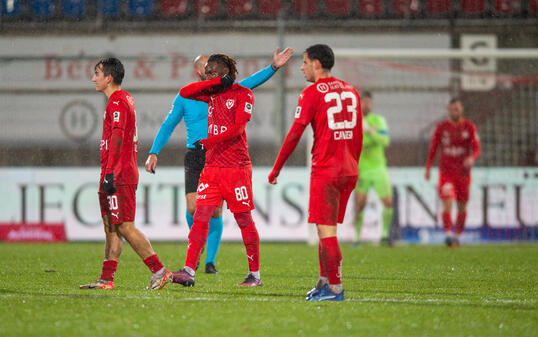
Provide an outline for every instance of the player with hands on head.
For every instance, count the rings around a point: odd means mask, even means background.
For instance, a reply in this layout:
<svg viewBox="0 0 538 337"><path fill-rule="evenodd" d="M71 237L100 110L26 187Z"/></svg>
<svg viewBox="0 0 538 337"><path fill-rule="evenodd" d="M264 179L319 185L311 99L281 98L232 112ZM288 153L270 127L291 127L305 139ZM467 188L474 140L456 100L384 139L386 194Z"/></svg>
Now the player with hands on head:
<svg viewBox="0 0 538 337"><path fill-rule="evenodd" d="M207 138L208 121L208 106L206 102L193 100L181 97L178 92L171 109L166 119L162 124L156 136L145 165L146 172L155 173L157 166L157 156L168 141L176 126L184 119L187 137L187 151L184 158L185 172L185 189L187 206L186 213L186 218L189 229L193 224L193 215L195 210L196 194L199 178L205 162L206 151L200 140ZM205 263L205 273L217 273L215 262L221 239L223 229L222 214L222 209L217 207L210 221L207 243L207 253ZM280 52L280 48L275 49L272 64L239 82L244 87L253 89L269 80L277 70L288 62L293 53L293 48L286 48ZM208 57L207 55L200 55L194 59L194 71L198 81L206 80L205 67ZM234 84L230 76L224 76L221 84L228 86Z"/></svg>
<svg viewBox="0 0 538 337"><path fill-rule="evenodd" d="M442 202L442 221L445 234L445 244L450 247L456 247L460 245L460 236L464 229L467 212L466 212L470 189L471 177L471 170L480 153L480 143L476 127L473 123L463 117L464 108L460 98L452 98L447 106L448 118L437 124L431 140L429 151L426 163L425 179L429 180L431 175L430 171L438 148L440 148L441 156L439 162L438 192ZM453 226L451 214L454 200L455 198L457 205L457 214L455 228Z"/></svg>
<svg viewBox="0 0 538 337"><path fill-rule="evenodd" d="M251 215L252 208L254 210L252 191L252 168L248 150L245 128L252 115L254 100L252 91L237 83L229 86L228 76L234 80L237 73L235 60L223 54L213 54L208 59L204 70L207 80L190 84L180 89L180 95L186 98L198 100L209 103L208 112L208 137L200 141L206 149L206 158L205 165L199 179L193 225L190 231L187 253L184 268L174 273L174 282L187 286L193 286L197 261L208 235L210 217L216 207L221 207L224 199L240 228L246 250L249 272L245 280L237 285L243 287L253 287L262 285L259 268L259 236Z"/></svg>
<svg viewBox="0 0 538 337"><path fill-rule="evenodd" d="M100 145L100 160L101 166L100 185L98 194L105 235L105 257L100 278L96 281L80 286L81 289L114 289L114 277L123 246L123 237L127 241L148 267L153 274L148 289L161 289L168 283L172 281L172 273L164 267L148 240L134 225L136 202L136 192L138 181L137 151L138 141L134 102L129 93L121 89L121 85L125 72L122 63L117 58L104 58L96 64L92 80L95 84L96 90L104 93L108 99L104 116L102 137Z"/></svg>
<svg viewBox="0 0 538 337"><path fill-rule="evenodd" d="M362 145L362 117L359 93L353 86L332 76L330 72L334 64L334 54L328 45L318 44L307 48L303 55L303 64L301 68L307 81L314 83L302 91L295 113L295 119L284 141L268 178L269 184L276 184L282 167L297 145L305 129L309 125L313 127L314 139L312 150L312 164L310 182L310 193L308 222L316 224L319 238L318 253L320 272L316 286L306 294L306 301L344 301L344 291L342 285L342 257L337 237L337 224L343 221L347 202L357 180L357 167Z"/></svg>

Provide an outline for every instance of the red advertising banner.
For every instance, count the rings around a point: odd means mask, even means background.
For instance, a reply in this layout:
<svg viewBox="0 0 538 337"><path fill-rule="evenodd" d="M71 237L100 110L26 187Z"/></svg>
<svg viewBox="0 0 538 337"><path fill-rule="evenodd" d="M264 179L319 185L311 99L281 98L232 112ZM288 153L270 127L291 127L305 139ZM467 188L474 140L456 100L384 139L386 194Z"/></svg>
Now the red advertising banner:
<svg viewBox="0 0 538 337"><path fill-rule="evenodd" d="M66 241L66 236L65 225L62 223L55 224L47 223L37 223L33 224L25 223L0 223L0 241L15 242L62 242Z"/></svg>

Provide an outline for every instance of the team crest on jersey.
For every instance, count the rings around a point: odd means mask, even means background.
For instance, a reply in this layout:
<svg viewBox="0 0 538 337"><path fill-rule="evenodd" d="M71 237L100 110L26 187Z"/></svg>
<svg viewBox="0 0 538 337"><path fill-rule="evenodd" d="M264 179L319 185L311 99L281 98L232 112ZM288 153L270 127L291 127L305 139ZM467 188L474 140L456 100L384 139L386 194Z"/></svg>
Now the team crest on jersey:
<svg viewBox="0 0 538 337"><path fill-rule="evenodd" d="M244 111L249 114L252 114L252 110L253 108L252 104L247 102L245 105L245 109Z"/></svg>
<svg viewBox="0 0 538 337"><path fill-rule="evenodd" d="M120 116L120 112L118 111L114 111L113 116L114 123L115 122L119 122Z"/></svg>
<svg viewBox="0 0 538 337"><path fill-rule="evenodd" d="M324 93L328 92L329 88L329 86L325 83L319 83L316 87L319 92Z"/></svg>
<svg viewBox="0 0 538 337"><path fill-rule="evenodd" d="M229 110L230 109L234 106L235 101L232 99L228 99L226 102L226 106Z"/></svg>
<svg viewBox="0 0 538 337"><path fill-rule="evenodd" d="M297 106L295 113L295 118L299 118L300 117L301 109L302 109L301 106Z"/></svg>

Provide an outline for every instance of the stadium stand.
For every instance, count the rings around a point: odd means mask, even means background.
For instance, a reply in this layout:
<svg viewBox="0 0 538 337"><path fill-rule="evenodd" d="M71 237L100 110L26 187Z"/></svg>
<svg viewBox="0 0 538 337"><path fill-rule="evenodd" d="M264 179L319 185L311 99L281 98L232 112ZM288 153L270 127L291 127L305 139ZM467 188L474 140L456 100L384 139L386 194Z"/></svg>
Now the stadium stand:
<svg viewBox="0 0 538 337"><path fill-rule="evenodd" d="M10 18L19 16L21 13L21 6L22 0L3 0L1 1L2 7L2 16Z"/></svg>
<svg viewBox="0 0 538 337"><path fill-rule="evenodd" d="M215 17L219 15L221 11L221 4L219 0L195 0L194 3L194 8L197 15L200 16L208 18Z"/></svg>
<svg viewBox="0 0 538 337"><path fill-rule="evenodd" d="M63 0L62 3L62 11L63 15L69 18L80 18L84 16L86 11L86 1L84 0Z"/></svg>
<svg viewBox="0 0 538 337"><path fill-rule="evenodd" d="M302 16L302 17L306 16L310 16L311 17L318 13L318 4L316 0L293 0L292 3L292 9L293 15Z"/></svg>
<svg viewBox="0 0 538 337"><path fill-rule="evenodd" d="M152 15L153 11L153 0L130 0L129 3L129 14L134 17L144 17Z"/></svg>
<svg viewBox="0 0 538 337"><path fill-rule="evenodd" d="M352 1L350 0L326 0L325 3L325 7L328 15L333 16L341 17L348 16L352 14L352 8L353 10Z"/></svg>
<svg viewBox="0 0 538 337"><path fill-rule="evenodd" d="M120 15L120 9L119 0L99 0L98 3L100 7L100 11L104 17L114 17Z"/></svg>
<svg viewBox="0 0 538 337"><path fill-rule="evenodd" d="M56 6L55 7L56 1L50 0L30 0L29 4L30 6L30 11L33 16L37 18L48 18L53 16L55 12Z"/></svg>
<svg viewBox="0 0 538 337"><path fill-rule="evenodd" d="M428 0L426 3L426 7L427 13L428 15L437 16L447 16L451 14L452 10L451 1L445 0Z"/></svg>
<svg viewBox="0 0 538 337"><path fill-rule="evenodd" d="M282 8L283 4L281 0L259 0L258 3L258 12L260 16L267 18L276 18L279 12Z"/></svg>
<svg viewBox="0 0 538 337"><path fill-rule="evenodd" d="M228 16L234 18L238 18L248 16L255 14L255 5L253 0L227 0L227 10Z"/></svg>
<svg viewBox="0 0 538 337"><path fill-rule="evenodd" d="M485 14L486 8L485 0L462 0L461 3L461 12L464 16L477 15Z"/></svg>
<svg viewBox="0 0 538 337"><path fill-rule="evenodd" d="M365 17L378 17L383 15L385 11L384 2L380 0L365 0L359 2L359 15Z"/></svg>
<svg viewBox="0 0 538 337"><path fill-rule="evenodd" d="M161 0L160 6L161 14L166 17L181 16L185 15L188 11L188 5L189 1L187 0Z"/></svg>

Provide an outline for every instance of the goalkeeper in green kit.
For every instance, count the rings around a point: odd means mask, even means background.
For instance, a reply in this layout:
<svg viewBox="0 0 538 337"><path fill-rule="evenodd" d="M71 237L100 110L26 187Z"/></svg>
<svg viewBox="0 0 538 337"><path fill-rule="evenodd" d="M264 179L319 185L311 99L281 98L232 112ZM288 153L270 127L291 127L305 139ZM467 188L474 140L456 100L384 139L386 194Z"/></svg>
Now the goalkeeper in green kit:
<svg viewBox="0 0 538 337"><path fill-rule="evenodd" d="M367 195L370 188L374 188L383 205L382 216L382 241L392 245L392 240L390 236L390 226L392 222L393 214L393 208L392 187L388 175L384 150L388 146L390 141L387 124L385 118L379 115L372 113L372 94L366 91L361 94L361 104L363 116L363 149L358 163L359 173L355 194L356 198L356 205L355 224L356 232L354 244L358 244L362 227L364 210L367 202Z"/></svg>

